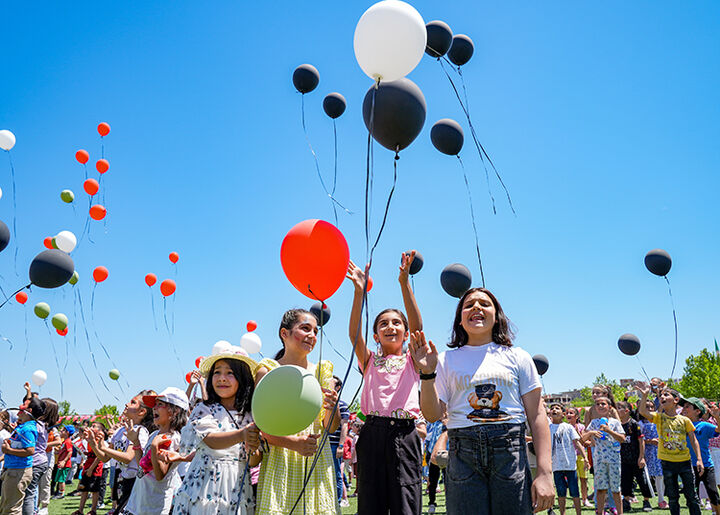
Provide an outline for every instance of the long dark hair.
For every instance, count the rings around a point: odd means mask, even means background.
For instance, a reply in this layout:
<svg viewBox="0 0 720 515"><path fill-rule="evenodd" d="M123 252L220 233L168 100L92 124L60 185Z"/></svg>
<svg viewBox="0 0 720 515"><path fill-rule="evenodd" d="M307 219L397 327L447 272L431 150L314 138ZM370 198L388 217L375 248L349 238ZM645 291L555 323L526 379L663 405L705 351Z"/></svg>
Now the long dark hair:
<svg viewBox="0 0 720 515"><path fill-rule="evenodd" d="M391 313L393 312L397 314L401 319L406 331L410 330L409 329L409 324L407 318L403 312L397 309L393 308L388 308L383 310L378 314L374 320L373 325L373 334L377 334L377 327L381 316L387 313Z"/></svg>
<svg viewBox="0 0 720 515"><path fill-rule="evenodd" d="M59 418L58 405L56 401L51 398L42 398L41 401L45 408L43 415L38 419L45 423L48 429L54 427L58 422Z"/></svg>
<svg viewBox="0 0 720 515"><path fill-rule="evenodd" d="M275 355L274 359L277 360L281 359L285 353L285 345L281 334L283 329L290 330L300 321L301 316L306 315L310 315L314 317L310 311L303 309L290 309L284 313L278 332L278 335L283 346L283 348Z"/></svg>
<svg viewBox="0 0 720 515"><path fill-rule="evenodd" d="M185 425L187 424L188 420L188 415L186 410L180 407L170 403L166 403L167 408L170 413L170 421L169 428L170 432L180 432Z"/></svg>
<svg viewBox="0 0 720 515"><path fill-rule="evenodd" d="M241 416L250 409L250 403L254 390L254 380L248 364L240 360L234 359L220 359L213 364L208 374L208 379L206 385L206 389L208 398L203 404L208 405L221 402L221 399L215 390L212 382L212 378L217 364L221 361L227 363L238 382L238 389L235 396L234 407Z"/></svg>
<svg viewBox="0 0 720 515"><path fill-rule="evenodd" d="M139 403L144 410L145 408L145 414L139 424L144 427L150 432L154 431L156 429L154 423L153 410L145 405L142 401L143 396L157 395L156 391L150 389L141 391L136 397L140 397L140 401Z"/></svg>
<svg viewBox="0 0 720 515"><path fill-rule="evenodd" d="M515 336L515 332L511 322L504 312L497 298L487 289L478 287L469 289L460 299L457 305L452 331L451 340L447 346L451 348L458 348L468 344L468 334L462 326L462 313L465 300L469 295L478 292L486 294L492 301L496 312L495 323L492 329L492 338L494 343L505 346L510 347Z"/></svg>

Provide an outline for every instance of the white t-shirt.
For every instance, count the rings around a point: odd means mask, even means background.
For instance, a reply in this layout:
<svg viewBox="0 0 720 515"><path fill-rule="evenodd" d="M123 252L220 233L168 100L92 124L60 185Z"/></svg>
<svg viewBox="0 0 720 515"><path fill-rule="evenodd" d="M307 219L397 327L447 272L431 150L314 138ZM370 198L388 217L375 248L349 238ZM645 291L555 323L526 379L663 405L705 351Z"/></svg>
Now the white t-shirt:
<svg viewBox="0 0 720 515"><path fill-rule="evenodd" d="M10 438L11 434L10 432L5 429L1 429L3 430L0 430L0 446L1 448L2 444L5 440L5 439ZM2 469L4 465L4 459L3 461L0 465L0 469ZM1 452L0 451L0 456L4 456L5 455Z"/></svg>
<svg viewBox="0 0 720 515"><path fill-rule="evenodd" d="M573 427L567 423L563 422L559 424L550 423L551 438L552 444L552 471L559 471L576 470L576 455L573 441L581 439Z"/></svg>
<svg viewBox="0 0 720 515"><path fill-rule="evenodd" d="M125 427L121 427L114 434L110 442L110 447L121 452L125 452L132 444L126 435L126 431ZM117 460L117 466L120 470L120 477L123 479L129 479L137 477L138 463L136 458L134 458L129 464L125 465ZM144 449L148 441L149 433L148 431L144 426L138 425L134 427L138 432L138 436L140 444Z"/></svg>
<svg viewBox="0 0 720 515"><path fill-rule="evenodd" d="M500 346L492 342L481 346L465 346L440 353L438 360L437 375L435 382L439 397L447 405L449 420L447 426L449 430L473 426L479 423L510 423L523 424L526 418L521 396L542 386L531 356L527 352L517 347Z"/></svg>

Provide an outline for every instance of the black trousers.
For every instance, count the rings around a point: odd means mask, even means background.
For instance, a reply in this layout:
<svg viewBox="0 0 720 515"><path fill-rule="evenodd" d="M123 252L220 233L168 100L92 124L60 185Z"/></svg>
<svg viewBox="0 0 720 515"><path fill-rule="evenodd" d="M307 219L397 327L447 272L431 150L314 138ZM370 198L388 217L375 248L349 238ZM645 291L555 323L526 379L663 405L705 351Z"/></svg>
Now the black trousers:
<svg viewBox="0 0 720 515"><path fill-rule="evenodd" d="M429 504L435 504L437 487L439 482L440 472L440 468L436 465L430 462L430 458L431 454L427 452L426 456L426 460L428 464L428 488Z"/></svg>
<svg viewBox="0 0 720 515"><path fill-rule="evenodd" d="M701 515L698 496L695 490L695 481L693 469L690 460L682 462L673 462L661 460L665 490L665 494L668 498L670 511L671 515L680 515L680 509L679 501L680 493L678 483L679 478L682 482L682 490L687 502L687 508L691 515Z"/></svg>
<svg viewBox="0 0 720 515"><path fill-rule="evenodd" d="M368 416L366 422L360 432L356 447L358 471L358 515L420 515L422 507L422 458L420 438L415 429L414 420L395 419L386 417Z"/></svg>
<svg viewBox="0 0 720 515"><path fill-rule="evenodd" d="M698 470L697 467L693 467L695 478L695 488L699 498L699 486L701 482L705 485L709 500L712 505L717 505L720 503L719 498L716 481L714 467L706 468L704 469L703 474L698 474Z"/></svg>
<svg viewBox="0 0 720 515"><path fill-rule="evenodd" d="M635 480L637 480L640 489L644 498L649 498L653 496L645 477L644 469L640 469L636 463L621 463L621 491L623 496L628 497L633 495L633 485Z"/></svg>

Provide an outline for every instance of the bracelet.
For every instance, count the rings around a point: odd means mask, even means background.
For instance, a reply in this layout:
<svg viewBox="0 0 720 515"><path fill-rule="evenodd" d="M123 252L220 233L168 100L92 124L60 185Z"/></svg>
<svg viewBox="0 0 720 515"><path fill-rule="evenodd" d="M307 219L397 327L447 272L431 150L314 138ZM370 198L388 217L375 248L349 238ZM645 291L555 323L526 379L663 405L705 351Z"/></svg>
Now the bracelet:
<svg viewBox="0 0 720 515"><path fill-rule="evenodd" d="M423 380L430 380L435 378L436 377L436 373L435 371L433 372L428 374L422 373L419 374L420 379Z"/></svg>
<svg viewBox="0 0 720 515"><path fill-rule="evenodd" d="M132 448L133 450L137 450L141 451L143 450L142 446L138 445L133 445Z"/></svg>

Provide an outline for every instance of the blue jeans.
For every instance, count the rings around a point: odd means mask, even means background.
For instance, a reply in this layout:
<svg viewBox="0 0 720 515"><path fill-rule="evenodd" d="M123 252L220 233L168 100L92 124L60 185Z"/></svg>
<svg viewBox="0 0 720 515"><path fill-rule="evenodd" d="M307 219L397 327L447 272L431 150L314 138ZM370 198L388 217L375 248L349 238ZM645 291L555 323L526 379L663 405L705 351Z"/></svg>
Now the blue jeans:
<svg viewBox="0 0 720 515"><path fill-rule="evenodd" d="M701 515L698 498L695 489L695 481L693 468L690 460L679 462L673 462L661 460L665 490L665 494L668 498L668 502L671 515L680 515L678 478L682 481L683 491L687 503L687 507L690 515Z"/></svg>
<svg viewBox="0 0 720 515"><path fill-rule="evenodd" d="M343 459L336 457L336 453L339 446L339 444L335 444L331 443L330 445L335 473L336 479L337 490L338 500L342 500L343 483L343 479L340 467Z"/></svg>
<svg viewBox="0 0 720 515"><path fill-rule="evenodd" d="M461 429L449 429L449 459L446 476L447 484L446 502L448 515L461 514L532 515L531 490L532 479L525 449L525 433L524 426L519 424L485 424Z"/></svg>

